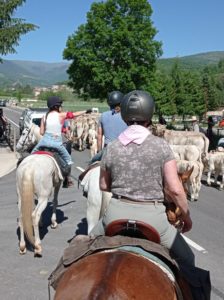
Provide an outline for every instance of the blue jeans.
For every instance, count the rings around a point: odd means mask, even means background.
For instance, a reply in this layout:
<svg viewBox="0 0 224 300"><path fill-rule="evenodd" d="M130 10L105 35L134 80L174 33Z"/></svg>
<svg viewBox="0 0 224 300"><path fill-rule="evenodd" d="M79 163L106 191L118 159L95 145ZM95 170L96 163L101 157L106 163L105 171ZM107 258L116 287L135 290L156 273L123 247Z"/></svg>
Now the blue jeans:
<svg viewBox="0 0 224 300"><path fill-rule="evenodd" d="M73 163L71 159L71 157L66 149L63 144L61 136L54 136L54 135L46 132L39 142L34 148L31 153L33 153L36 151L38 151L40 147L43 147L56 148L59 154L64 161L69 165L70 165Z"/></svg>

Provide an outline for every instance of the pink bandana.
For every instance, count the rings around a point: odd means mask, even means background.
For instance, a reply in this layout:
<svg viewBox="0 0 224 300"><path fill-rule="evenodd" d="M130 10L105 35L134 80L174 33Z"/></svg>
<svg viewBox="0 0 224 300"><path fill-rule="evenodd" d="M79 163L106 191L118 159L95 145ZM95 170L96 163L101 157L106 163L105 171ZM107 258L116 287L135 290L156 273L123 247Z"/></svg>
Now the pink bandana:
<svg viewBox="0 0 224 300"><path fill-rule="evenodd" d="M120 134L118 138L121 143L125 146L132 142L141 145L143 142L150 133L148 129L140 125L131 125L124 131Z"/></svg>

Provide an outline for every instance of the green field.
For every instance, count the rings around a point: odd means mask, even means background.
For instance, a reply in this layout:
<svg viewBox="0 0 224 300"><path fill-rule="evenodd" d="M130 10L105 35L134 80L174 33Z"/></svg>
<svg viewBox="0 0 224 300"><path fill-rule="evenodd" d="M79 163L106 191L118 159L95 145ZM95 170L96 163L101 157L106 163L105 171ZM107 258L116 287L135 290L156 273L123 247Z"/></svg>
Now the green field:
<svg viewBox="0 0 224 300"><path fill-rule="evenodd" d="M80 111L85 110L91 108L98 108L100 113L101 113L109 109L107 103L102 103L93 101L87 102L83 101L67 102L67 101L63 103L63 109L66 111ZM40 101L34 102L22 101L19 105L19 106L24 107L33 107L31 108L47 107L46 105L46 101Z"/></svg>

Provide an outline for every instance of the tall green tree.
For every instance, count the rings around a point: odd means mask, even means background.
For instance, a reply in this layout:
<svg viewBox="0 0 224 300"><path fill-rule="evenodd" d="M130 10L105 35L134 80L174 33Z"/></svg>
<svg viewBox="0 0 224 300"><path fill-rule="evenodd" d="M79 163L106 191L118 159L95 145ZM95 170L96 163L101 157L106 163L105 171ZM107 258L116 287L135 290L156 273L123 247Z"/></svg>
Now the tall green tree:
<svg viewBox="0 0 224 300"><path fill-rule="evenodd" d="M153 79L155 69L156 59L162 54L160 42L154 40L157 31L153 26L151 19L152 9L147 0L109 0L92 4L91 8L87 15L87 22L79 27L77 31L73 35L68 38L66 47L63 53L64 59L73 60L68 70L70 81L69 85L76 91L84 95L96 98L105 98L109 91L117 89L126 92L135 89L148 89Z"/></svg>
<svg viewBox="0 0 224 300"><path fill-rule="evenodd" d="M177 110L176 105L174 101L174 94L173 83L171 77L167 74L163 72L157 71L156 74L156 79L154 84L152 93L155 100L157 113L160 113L164 115L173 115L177 113Z"/></svg>
<svg viewBox="0 0 224 300"><path fill-rule="evenodd" d="M210 74L210 70L207 66L203 71L202 76L202 83L203 95L206 111L215 110L219 105L218 100L217 91L215 87L216 83L215 85L214 75L213 77L211 73Z"/></svg>
<svg viewBox="0 0 224 300"><path fill-rule="evenodd" d="M205 107L201 85L200 79L199 75L193 72L183 72L182 78L183 86L183 95L182 110L184 115L203 115L206 110Z"/></svg>
<svg viewBox="0 0 224 300"><path fill-rule="evenodd" d="M38 27L34 25L29 23L25 23L23 19L17 18L13 18L13 15L17 8L22 5L25 1L26 0L0 0L0 55L5 55L9 53L14 53L16 52L15 47L18 46L21 35L23 35L37 28Z"/></svg>

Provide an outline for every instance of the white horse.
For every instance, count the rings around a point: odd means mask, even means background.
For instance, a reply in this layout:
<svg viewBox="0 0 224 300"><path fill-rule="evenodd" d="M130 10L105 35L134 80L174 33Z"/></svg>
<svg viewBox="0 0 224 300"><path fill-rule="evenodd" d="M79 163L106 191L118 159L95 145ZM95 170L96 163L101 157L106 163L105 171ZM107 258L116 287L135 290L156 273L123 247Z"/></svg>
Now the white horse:
<svg viewBox="0 0 224 300"><path fill-rule="evenodd" d="M82 180L80 185L82 186L85 193L87 193L87 215L88 231L88 235L94 227L102 216L103 216L111 198L112 194L109 192L102 192L100 189L99 184L100 170L100 166L97 166L89 171Z"/></svg>
<svg viewBox="0 0 224 300"><path fill-rule="evenodd" d="M59 169L53 157L46 155L33 154L26 157L19 165L16 172L16 184L18 199L19 218L20 236L20 241L19 246L21 255L26 253L26 244L24 234L25 234L27 238L34 247L34 256L42 256L42 250L39 232L39 223L41 215L44 210L53 191L54 191L53 207L53 211L51 219L52 224L51 228L57 228L56 213L56 209L58 201L58 194L63 177L62 177ZM36 140L30 137L32 131L25 129L24 136L22 133L21 139L17 145L17 149L23 149L29 146L28 144ZM37 199L37 203L35 207L35 197Z"/></svg>
<svg viewBox="0 0 224 300"><path fill-rule="evenodd" d="M16 146L16 150L19 152L27 152L31 151L33 147L38 143L42 136L40 134L40 127L37 125L33 123L28 129L28 127L24 128L24 129L18 141Z"/></svg>

